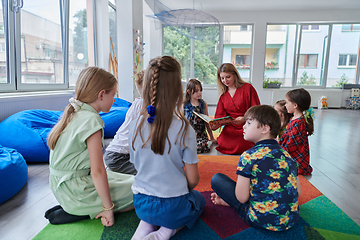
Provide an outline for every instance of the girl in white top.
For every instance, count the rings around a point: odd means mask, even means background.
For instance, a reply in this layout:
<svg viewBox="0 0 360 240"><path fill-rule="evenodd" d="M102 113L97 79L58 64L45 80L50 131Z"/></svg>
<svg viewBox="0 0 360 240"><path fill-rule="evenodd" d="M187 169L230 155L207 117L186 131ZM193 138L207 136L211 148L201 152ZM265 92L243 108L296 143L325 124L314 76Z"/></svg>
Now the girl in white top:
<svg viewBox="0 0 360 240"><path fill-rule="evenodd" d="M49 185L54 195L60 204L46 211L45 216L52 224L61 224L74 222L89 218L100 218L103 226L112 226L114 222L114 212L133 210L131 186L134 180L134 176L110 171L106 171L103 160L103 131L104 123L99 115L100 111L108 113L114 101L118 84L116 79L111 73L96 67L88 67L81 71L75 86L75 98L70 98L70 103L65 109L62 117L49 134L48 141L50 152L49 169L50 167Z"/></svg>
<svg viewBox="0 0 360 240"><path fill-rule="evenodd" d="M195 133L182 112L182 105L183 99L180 64L171 56L162 56L151 60L144 74L143 107L139 119L130 123L129 130L130 160L133 162L138 173L132 186L135 210L141 221L132 239L168 239L174 235L177 230L185 226L191 228L202 212L205 205L205 200L201 193L192 189L198 184L199 179L197 149Z"/></svg>
<svg viewBox="0 0 360 240"><path fill-rule="evenodd" d="M141 109L143 104L142 93L142 86L143 82L144 70L141 70L135 77L135 81L136 87L139 93L140 97L135 99L131 106L127 111L124 123L120 127L116 133L113 140L111 141L104 154L104 159L107 166L111 171L122 173L135 175L137 172L133 165L130 161L128 138L129 129L128 129L130 122L139 117Z"/></svg>

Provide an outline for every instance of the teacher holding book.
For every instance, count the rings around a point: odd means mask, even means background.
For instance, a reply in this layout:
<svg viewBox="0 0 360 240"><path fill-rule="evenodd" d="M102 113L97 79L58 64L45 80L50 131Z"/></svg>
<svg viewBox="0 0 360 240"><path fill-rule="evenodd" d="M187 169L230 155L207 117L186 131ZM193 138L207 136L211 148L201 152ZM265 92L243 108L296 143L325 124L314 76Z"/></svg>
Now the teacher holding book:
<svg viewBox="0 0 360 240"><path fill-rule="evenodd" d="M229 154L240 155L244 151L254 146L254 143L244 140L243 133L243 126L245 122L244 117L245 112L252 106L261 104L257 93L254 87L250 84L242 80L237 70L233 64L229 63L223 63L219 68L217 72L217 82L221 95L218 102L215 115L215 118L220 118L228 116L232 117L233 121L225 125L224 126L218 138L218 145L215 149L224 154ZM215 130L222 126L219 122L211 125L211 129Z"/></svg>

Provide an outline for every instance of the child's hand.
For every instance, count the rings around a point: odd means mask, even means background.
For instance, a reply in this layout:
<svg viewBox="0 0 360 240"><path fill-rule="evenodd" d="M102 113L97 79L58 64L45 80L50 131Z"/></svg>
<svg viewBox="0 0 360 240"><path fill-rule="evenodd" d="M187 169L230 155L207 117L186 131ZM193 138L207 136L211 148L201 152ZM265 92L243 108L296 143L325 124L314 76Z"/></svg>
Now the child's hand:
<svg viewBox="0 0 360 240"><path fill-rule="evenodd" d="M97 219L101 217L101 221L104 226L107 227L112 226L114 223L114 215L113 210L108 210L110 211L103 211L98 214L95 218Z"/></svg>
<svg viewBox="0 0 360 240"><path fill-rule="evenodd" d="M211 140L212 144L217 144L218 143L217 139L211 139L210 142Z"/></svg>

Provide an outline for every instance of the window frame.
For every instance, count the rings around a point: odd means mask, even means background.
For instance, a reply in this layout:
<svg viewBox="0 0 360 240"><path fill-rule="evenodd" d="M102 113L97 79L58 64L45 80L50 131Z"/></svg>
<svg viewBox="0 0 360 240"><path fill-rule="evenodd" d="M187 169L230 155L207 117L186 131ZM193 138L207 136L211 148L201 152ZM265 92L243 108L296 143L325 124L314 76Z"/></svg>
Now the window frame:
<svg viewBox="0 0 360 240"><path fill-rule="evenodd" d="M229 24L220 24L220 28L219 41L220 41L219 48L219 67L223 62L224 64L224 56L223 52L224 48L224 42L225 26L239 26L239 32L244 32L248 31L251 32L250 49L249 67L244 67L246 68L242 70L248 70L249 72L249 77L248 77L250 84L252 81L252 59L254 39L255 36L254 31L254 23L233 23ZM247 25L247 30L241 30L241 26L244 26ZM247 56L249 55L244 55Z"/></svg>
<svg viewBox="0 0 360 240"><path fill-rule="evenodd" d="M300 59L300 57L303 56L304 56L304 64L303 66L302 64L300 68L300 61L299 62L299 68L304 69L314 69L318 68L318 56L319 54L312 53L308 54L306 54L302 53L304 54L299 54L300 56L299 55L299 61ZM316 65L315 67L311 67L307 65L308 60L310 56L314 56L315 54L316 58Z"/></svg>
<svg viewBox="0 0 360 240"><path fill-rule="evenodd" d="M62 56L63 60L62 61L63 83L49 83L45 84L35 83L21 83L22 76L21 61L21 7L15 14L13 11L13 1L9 1L3 0L2 2L3 6L4 30L6 50L6 65L7 83L0 83L0 93L11 93L22 92L37 91L70 90L74 89L74 86L69 86L69 41L70 1L72 0L59 0L60 21ZM90 1L92 5L93 23L94 54L94 65L97 65L96 33L95 0Z"/></svg>
<svg viewBox="0 0 360 240"><path fill-rule="evenodd" d="M344 65L339 65L339 61L338 62L338 66L336 67L341 68L356 68L356 63L355 61L355 65L349 65L350 61L350 57L353 56L357 57L357 54L353 54L339 53L339 59L340 61L340 56L343 55L341 56L346 56L346 64Z"/></svg>
<svg viewBox="0 0 360 240"><path fill-rule="evenodd" d="M310 89L313 88L315 89L326 88L326 82L327 78L330 48L331 39L333 23L323 23L319 23L315 24L309 23L297 23L296 40L296 47L294 50L294 59L295 57L294 66L294 73L291 87L305 87L304 85L297 84L298 81L299 63L300 54L302 38L303 28L302 26L307 25L319 25L319 29L315 30L304 30L305 32L316 31L320 31L322 25L328 26L328 31L327 36L324 40L323 45L323 56L321 60L320 71L320 81L319 85L306 85L306 87ZM302 69L308 69L306 68L299 68ZM308 68L311 69L316 69L314 68Z"/></svg>

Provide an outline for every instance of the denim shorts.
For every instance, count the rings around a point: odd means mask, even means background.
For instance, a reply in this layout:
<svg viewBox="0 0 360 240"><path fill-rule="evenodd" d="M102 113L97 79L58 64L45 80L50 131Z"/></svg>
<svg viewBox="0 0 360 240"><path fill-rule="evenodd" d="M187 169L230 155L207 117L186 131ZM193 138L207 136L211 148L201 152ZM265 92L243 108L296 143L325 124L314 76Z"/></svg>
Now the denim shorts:
<svg viewBox="0 0 360 240"><path fill-rule="evenodd" d="M142 220L150 224L158 226L162 226L171 229L177 229L186 226L189 228L193 227L196 221L201 214L203 210L206 203L205 199L200 192L193 190L187 194L178 197L166 198L162 198L154 196L151 196L139 193L140 194L134 194L133 199L135 210L138 217Z"/></svg>

